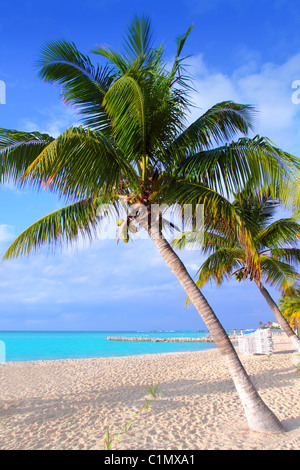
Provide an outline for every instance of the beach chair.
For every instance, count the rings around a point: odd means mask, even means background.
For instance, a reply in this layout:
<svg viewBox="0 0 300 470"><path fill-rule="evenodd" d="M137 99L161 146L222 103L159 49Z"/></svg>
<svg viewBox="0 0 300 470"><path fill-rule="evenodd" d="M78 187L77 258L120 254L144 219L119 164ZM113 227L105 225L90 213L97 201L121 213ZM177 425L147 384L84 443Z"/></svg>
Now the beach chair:
<svg viewBox="0 0 300 470"><path fill-rule="evenodd" d="M238 340L239 349L240 353L245 354L262 354L267 355L273 353L273 345L272 334L269 329L259 329L252 333L245 335L239 335Z"/></svg>

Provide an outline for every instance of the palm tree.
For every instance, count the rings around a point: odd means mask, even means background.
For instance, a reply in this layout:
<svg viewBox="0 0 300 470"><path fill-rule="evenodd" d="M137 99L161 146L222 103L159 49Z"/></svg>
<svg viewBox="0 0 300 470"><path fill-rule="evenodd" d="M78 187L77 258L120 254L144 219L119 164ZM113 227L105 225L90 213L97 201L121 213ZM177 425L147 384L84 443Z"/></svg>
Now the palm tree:
<svg viewBox="0 0 300 470"><path fill-rule="evenodd" d="M283 316L284 316L299 337L300 314L300 291L299 287L296 291L282 296L279 301L279 306Z"/></svg>
<svg viewBox="0 0 300 470"><path fill-rule="evenodd" d="M266 138L246 136L252 128L253 107L227 101L215 105L189 126L187 120L191 82L185 74L181 54L186 39L191 30L177 39L177 53L171 70L167 70L163 55L163 47L154 48L149 19L143 17L133 19L126 34L123 52L117 52L108 47L98 46L93 52L106 60L107 64L94 66L88 56L79 52L75 45L64 40L48 42L43 49L39 61L39 77L51 83L61 84L63 101L76 107L82 117L84 126L72 127L56 138L44 134L13 131L2 129L0 135L0 167L1 181L13 180L18 184L56 192L68 202L67 206L41 219L22 233L6 252L4 259L27 254L43 245L74 241L80 236L97 237L97 229L105 217L118 217L120 208L135 203L135 209L120 223L119 232L128 228L144 227L200 314L225 360L243 405L250 429L265 432L283 432L283 427L277 418L261 399L239 359L226 333L209 304L190 276L182 262L162 234L162 219L158 214L151 223L151 208L153 204L190 203L192 190L197 189L197 202L205 200L216 206L228 191L239 190L252 174L259 186L280 181L281 187L292 178L295 167L299 172L299 160L277 148ZM240 134L245 135L235 142L227 141ZM142 215L136 208L146 208Z"/></svg>
<svg viewBox="0 0 300 470"><path fill-rule="evenodd" d="M276 287L283 293L293 293L299 285L300 277L294 266L300 262L300 249L295 247L300 235L300 225L293 217L274 220L279 205L278 200L273 200L268 190L261 194L256 194L248 187L236 195L235 199L232 203L232 208L235 212L237 218L241 221L251 234L253 250L257 252L257 257L253 258L252 264L247 255L247 249L250 245L245 244L245 238L239 236L232 230L228 230L228 221L219 217L213 221L209 221L210 227L206 229L203 247L203 253L211 253L205 260L199 270L199 276L196 283L200 289L212 278L219 287L228 278L234 275L237 280L241 281L247 279L253 280L274 314L277 321L298 351L300 351L300 340L294 332L280 311L277 305L266 288L265 284ZM175 245L182 247L191 239L188 234L184 234L175 241Z"/></svg>

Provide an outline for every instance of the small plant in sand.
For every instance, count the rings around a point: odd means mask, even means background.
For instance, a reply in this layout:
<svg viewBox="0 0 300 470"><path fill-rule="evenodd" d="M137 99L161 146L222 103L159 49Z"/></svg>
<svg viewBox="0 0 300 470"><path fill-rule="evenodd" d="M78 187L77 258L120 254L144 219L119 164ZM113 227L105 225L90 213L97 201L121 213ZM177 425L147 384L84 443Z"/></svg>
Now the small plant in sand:
<svg viewBox="0 0 300 470"><path fill-rule="evenodd" d="M106 430L104 442L104 450L111 450L115 444L115 446L119 444L120 437L122 434L126 434L135 426L140 426L139 420L144 410L150 410L151 408L150 403L156 400L159 396L165 394L159 389L159 384L155 385L154 386L153 381L150 385L146 385L143 389L143 391L149 394L154 399L152 400L145 398L144 403L138 410L138 411L130 416L130 418L139 418L134 421L129 421L124 423L121 431L116 432L118 433L112 434L110 433L109 429Z"/></svg>
<svg viewBox="0 0 300 470"><path fill-rule="evenodd" d="M144 387L144 392L146 392L150 394L153 398L157 398L159 395L163 395L163 392L160 390L159 385L161 384L154 385L152 381L151 385L148 385Z"/></svg>
<svg viewBox="0 0 300 470"><path fill-rule="evenodd" d="M294 362L294 366L298 374L300 375L300 354L296 354L295 356L296 358Z"/></svg>
<svg viewBox="0 0 300 470"><path fill-rule="evenodd" d="M111 450L113 442L113 437L115 436L111 436L108 429L107 429L105 434L104 447L105 450Z"/></svg>

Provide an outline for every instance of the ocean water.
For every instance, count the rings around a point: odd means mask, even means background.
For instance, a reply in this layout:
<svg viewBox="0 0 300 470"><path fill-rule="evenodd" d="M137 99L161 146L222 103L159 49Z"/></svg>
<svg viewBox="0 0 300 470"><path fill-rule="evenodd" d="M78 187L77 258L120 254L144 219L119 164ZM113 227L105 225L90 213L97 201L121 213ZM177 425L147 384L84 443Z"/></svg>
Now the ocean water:
<svg viewBox="0 0 300 470"><path fill-rule="evenodd" d="M175 332L114 332L112 331L102 332L13 332L0 332L0 362L47 360L78 358L93 358L98 357L121 356L190 351L197 351L214 348L216 347L214 343L189 342L183 343L175 342L171 343L153 342L146 342L110 341L106 340L106 336L146 337L159 338L182 337L193 337L206 336L208 331L196 332L187 331Z"/></svg>

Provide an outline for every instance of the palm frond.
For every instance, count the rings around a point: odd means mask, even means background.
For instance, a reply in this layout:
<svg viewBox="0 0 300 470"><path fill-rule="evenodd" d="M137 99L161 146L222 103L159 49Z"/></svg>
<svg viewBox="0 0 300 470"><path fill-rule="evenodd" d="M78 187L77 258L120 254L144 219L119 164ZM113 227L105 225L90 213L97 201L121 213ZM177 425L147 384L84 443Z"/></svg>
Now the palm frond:
<svg viewBox="0 0 300 470"><path fill-rule="evenodd" d="M151 55L153 48L153 34L150 20L147 16L143 15L140 17L136 15L132 19L127 29L126 34L124 40L125 46L125 50L133 63L138 57L145 56L151 59Z"/></svg>
<svg viewBox="0 0 300 470"><path fill-rule="evenodd" d="M291 293L285 294L280 298L279 303L280 310L283 315L289 322L292 327L294 327L296 321L299 325L300 319L300 293L299 289L293 289Z"/></svg>
<svg viewBox="0 0 300 470"><path fill-rule="evenodd" d="M285 194L287 190L288 184L296 184L296 174L300 169L300 160L293 156L273 146L269 139L263 138L257 136L253 139L247 138L241 138L236 142L212 149L206 150L187 157L181 164L180 173L186 177L198 180L205 181L208 186L230 198L232 192L235 193L241 191L247 184L250 179L253 183L253 185L262 191L269 189L271 197L277 197L279 189L281 187L280 197L287 202L287 197Z"/></svg>
<svg viewBox="0 0 300 470"><path fill-rule="evenodd" d="M97 235L97 229L101 216L97 202L94 200L90 199L77 202L62 208L42 218L33 224L20 234L8 249L4 255L3 259L5 260L22 256L27 255L31 252L35 252L44 245L52 246L60 245L66 242L70 243L78 240L79 235L80 237L91 239Z"/></svg>
<svg viewBox="0 0 300 470"><path fill-rule="evenodd" d="M136 80L132 77L127 75L118 79L111 87L105 95L103 103L107 113L111 119L116 141L124 153L131 157L135 154L141 155L145 155L146 148L145 135L145 118L144 99L142 91Z"/></svg>
<svg viewBox="0 0 300 470"><path fill-rule="evenodd" d="M300 249L296 248L274 248L270 250L273 258L283 261L295 267L300 263Z"/></svg>
<svg viewBox="0 0 300 470"><path fill-rule="evenodd" d="M186 181L179 181L174 183L163 192L164 201L168 201L168 197L182 206L189 204L195 207L199 204L204 204L205 219L206 227L210 225L213 227L218 220L222 221L222 232L223 236L227 236L231 239L231 243L237 243L232 240L238 241L244 248L246 261L245 262L247 272L251 278L260 276L260 266L259 255L253 240L252 233L244 223L235 210L233 206L228 200L218 193L202 185Z"/></svg>
<svg viewBox="0 0 300 470"><path fill-rule="evenodd" d="M270 196L270 192L268 188L262 191L253 185L253 181L249 180L246 187L238 193L234 194L234 198L233 205L238 214L251 230L254 237L270 225L270 223L275 219L276 211L280 205L278 200Z"/></svg>
<svg viewBox="0 0 300 470"><path fill-rule="evenodd" d="M261 264L261 268L262 272L266 279L266 282L283 292L287 291L299 283L299 275L296 271L291 265L273 257L269 257L265 255L260 255Z"/></svg>
<svg viewBox="0 0 300 470"><path fill-rule="evenodd" d="M133 160L137 161L147 154L150 162L154 165L160 163L168 167L172 162L172 157L168 156L164 159L165 154L163 150L170 142L182 127L182 120L184 113L182 106L182 101L177 99L177 94L170 89L169 77L162 74L154 74L147 69L137 71L134 64L127 74L116 80L107 93L103 102L106 110L111 119L115 138L121 150Z"/></svg>
<svg viewBox="0 0 300 470"><path fill-rule="evenodd" d="M229 101L225 101L217 104L212 107L201 116L182 132L174 141L170 147L170 153L177 149L182 150L184 156L190 156L193 162L193 157L196 152L201 152L205 150L235 137L241 133L247 135L250 130L253 130L253 122L255 114L255 110L252 106L239 104ZM200 156L195 156L196 160ZM186 161L187 165L190 161Z"/></svg>
<svg viewBox="0 0 300 470"><path fill-rule="evenodd" d="M0 129L0 179L1 183L10 181L16 183L21 181L21 177L30 164L36 159L41 152L47 148L55 139L47 134L43 134L36 132L24 132L13 130Z"/></svg>
<svg viewBox="0 0 300 470"><path fill-rule="evenodd" d="M245 254L242 249L234 248L220 248L209 256L202 264L199 270L199 276L197 282L198 287L201 288L210 280L213 279L216 283L219 287L225 280L229 278L231 274L234 269L243 267L245 264Z"/></svg>
<svg viewBox="0 0 300 470"><path fill-rule="evenodd" d="M220 248L228 248L232 247L232 243L226 236L211 232L212 231L185 231L179 235L175 237L172 241L172 245L173 247L181 250L193 246L201 250L203 254L207 254L215 251Z"/></svg>
<svg viewBox="0 0 300 470"><path fill-rule="evenodd" d="M153 46L153 34L150 20L144 15L140 17L135 15L125 33L123 44L124 48L124 52L119 52L105 45L99 45L95 48L91 49L93 53L107 58L114 68L117 78L126 74L127 74L133 63L139 63L148 66L155 63L158 57L157 52Z"/></svg>
<svg viewBox="0 0 300 470"><path fill-rule="evenodd" d="M287 245L292 246L296 244L299 239L300 235L300 225L294 220L290 218L283 218L273 222L264 229L259 232L256 237L256 243L262 247L277 248L283 248L287 246Z"/></svg>
<svg viewBox="0 0 300 470"><path fill-rule="evenodd" d="M230 248L220 248L207 257L200 267L197 274L198 278L195 283L199 289L203 288L205 284L213 280L219 288L225 280L229 278L233 270L237 268L242 268L245 263L244 254L243 250ZM186 299L185 307L188 307L190 303L190 298Z"/></svg>
<svg viewBox="0 0 300 470"><path fill-rule="evenodd" d="M75 44L63 39L62 40L50 41L42 48L37 64L39 69L38 77L48 82L62 84L62 97L65 102L73 105L83 114L83 123L93 128L105 130L110 127L110 123L102 107L102 101L114 78L112 71L106 66L102 67L98 65L94 66L88 56L83 54L76 48Z"/></svg>
<svg viewBox="0 0 300 470"><path fill-rule="evenodd" d="M113 70L115 76L119 78L120 75L125 75L130 67L131 65L128 61L123 55L118 52L107 46L102 46L98 45L98 46L90 51L93 52L93 53L104 57L108 59L114 67Z"/></svg>
<svg viewBox="0 0 300 470"><path fill-rule="evenodd" d="M216 220L222 220L222 229L223 235L226 234L226 230L227 228L230 232L241 233L242 227L245 233L247 231L246 227L242 226L242 221L232 205L226 198L214 190L200 183L191 182L186 180L171 180L163 187L161 187L158 193L163 199L165 203L170 204L175 202L182 207L189 204L192 208L192 214L196 209L198 205L204 205L205 219L205 228L208 229L208 224L212 227L216 227Z"/></svg>
<svg viewBox="0 0 300 470"><path fill-rule="evenodd" d="M177 49L174 61L172 67L171 72L169 77L171 82L171 86L177 85L183 88L181 89L191 89L191 84L190 86L191 79L183 74L184 69L183 67L183 63L187 58L180 58L183 48L187 39L193 28L193 25L191 25L185 34L179 36L176 41L177 45Z"/></svg>
<svg viewBox="0 0 300 470"><path fill-rule="evenodd" d="M112 141L99 131L94 131L80 127L71 127L48 145L39 155L28 168L24 175L24 180L40 188L48 188L57 192L67 199L79 199L91 197L101 190L111 193L118 190L119 183L123 177L135 188L139 185L135 171L115 146Z"/></svg>

